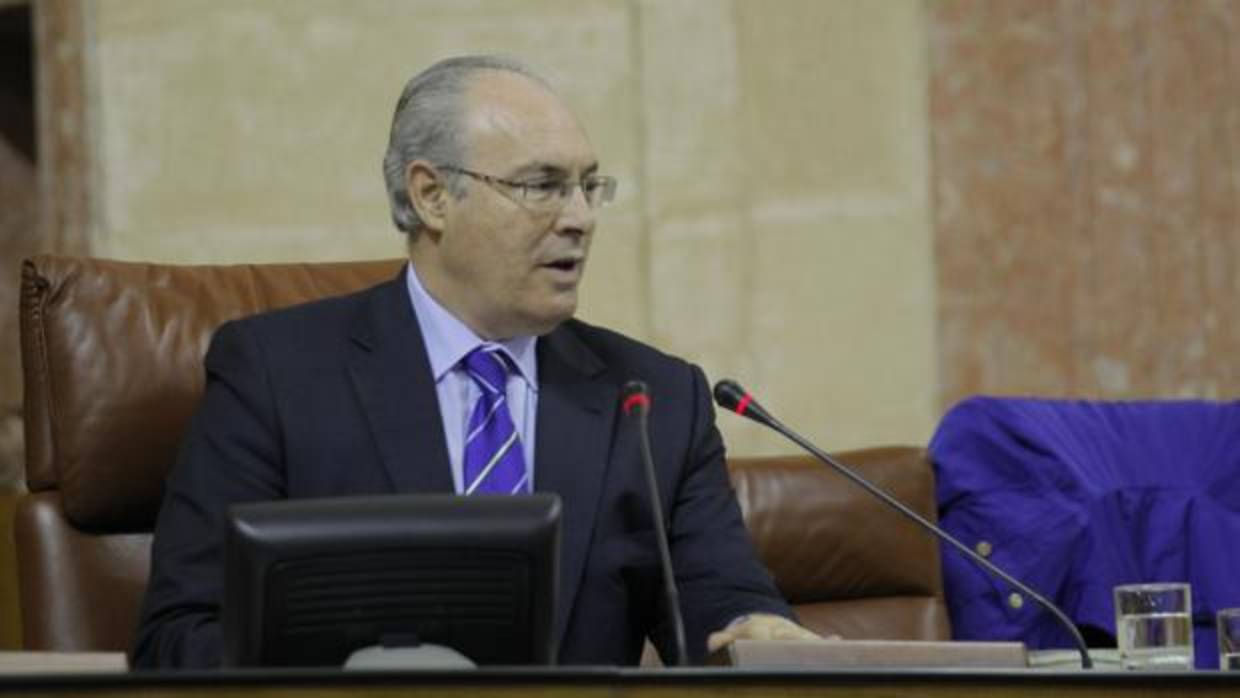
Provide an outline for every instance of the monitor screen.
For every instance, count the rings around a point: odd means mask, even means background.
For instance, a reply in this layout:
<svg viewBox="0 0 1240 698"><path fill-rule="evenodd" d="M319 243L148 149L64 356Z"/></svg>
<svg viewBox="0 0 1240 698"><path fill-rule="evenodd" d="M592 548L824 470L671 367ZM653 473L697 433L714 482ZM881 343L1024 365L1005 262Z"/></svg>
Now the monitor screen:
<svg viewBox="0 0 1240 698"><path fill-rule="evenodd" d="M355 650L372 646L403 647L429 643L453 649L479 665L551 664L555 662L554 618L558 583L560 502L555 494L523 496L388 495L278 501L237 505L230 508L225 539L225 578L222 620L226 666L327 666L343 664Z"/></svg>

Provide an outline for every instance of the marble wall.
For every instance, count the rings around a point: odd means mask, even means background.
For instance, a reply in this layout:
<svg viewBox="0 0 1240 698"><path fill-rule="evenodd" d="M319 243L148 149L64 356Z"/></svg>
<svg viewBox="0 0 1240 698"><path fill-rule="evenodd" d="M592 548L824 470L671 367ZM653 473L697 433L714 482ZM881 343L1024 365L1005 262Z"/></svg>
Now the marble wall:
<svg viewBox="0 0 1240 698"><path fill-rule="evenodd" d="M1168 397L1233 398L1240 389L1240 327L1234 317L1240 302L1240 89L1240 2L1221 0L943 0L928 3L934 235L937 270L940 401L943 406L976 392L1107 398Z"/></svg>

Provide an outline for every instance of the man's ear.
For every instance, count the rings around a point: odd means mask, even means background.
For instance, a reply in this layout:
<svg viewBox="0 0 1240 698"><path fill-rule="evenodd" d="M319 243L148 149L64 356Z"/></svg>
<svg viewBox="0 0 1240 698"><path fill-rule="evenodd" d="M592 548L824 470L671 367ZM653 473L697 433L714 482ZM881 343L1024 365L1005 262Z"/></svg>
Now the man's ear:
<svg viewBox="0 0 1240 698"><path fill-rule="evenodd" d="M451 195L446 186L446 182L430 163L422 160L415 160L408 165L405 172L407 194L424 227L433 232L443 231L448 199Z"/></svg>

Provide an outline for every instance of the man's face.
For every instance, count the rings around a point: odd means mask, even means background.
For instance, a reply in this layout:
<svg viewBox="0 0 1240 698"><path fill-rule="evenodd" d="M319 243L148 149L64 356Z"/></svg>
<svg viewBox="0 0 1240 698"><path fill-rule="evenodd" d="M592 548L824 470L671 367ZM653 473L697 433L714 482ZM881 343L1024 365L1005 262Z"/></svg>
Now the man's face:
<svg viewBox="0 0 1240 698"><path fill-rule="evenodd" d="M466 192L462 198L446 197L442 231L432 231L425 242L435 245L424 282L433 296L484 338L493 339L546 333L575 313L578 291L595 223L594 210L589 207L580 188L574 188L564 207L547 209L528 205L514 188L461 175ZM563 181L575 183L598 168L592 146L576 121L559 99L529 79L505 72L486 72L477 77L467 92L463 134L467 160L459 167L498 179L529 184ZM421 275L421 260L414 256Z"/></svg>

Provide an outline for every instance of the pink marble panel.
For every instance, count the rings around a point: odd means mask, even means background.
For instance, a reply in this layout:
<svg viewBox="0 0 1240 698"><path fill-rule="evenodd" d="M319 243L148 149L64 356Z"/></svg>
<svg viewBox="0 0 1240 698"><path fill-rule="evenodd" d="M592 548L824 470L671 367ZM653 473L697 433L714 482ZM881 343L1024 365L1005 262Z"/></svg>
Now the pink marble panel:
<svg viewBox="0 0 1240 698"><path fill-rule="evenodd" d="M1235 395L1240 389L1240 371L1232 357L1240 350L1240 333L1231 317L1240 299L1240 232L1236 213L1240 174L1240 33L1240 2L1157 0L931 0L926 4L930 42L930 116L942 406L974 393L1021 394L1109 398Z"/></svg>

